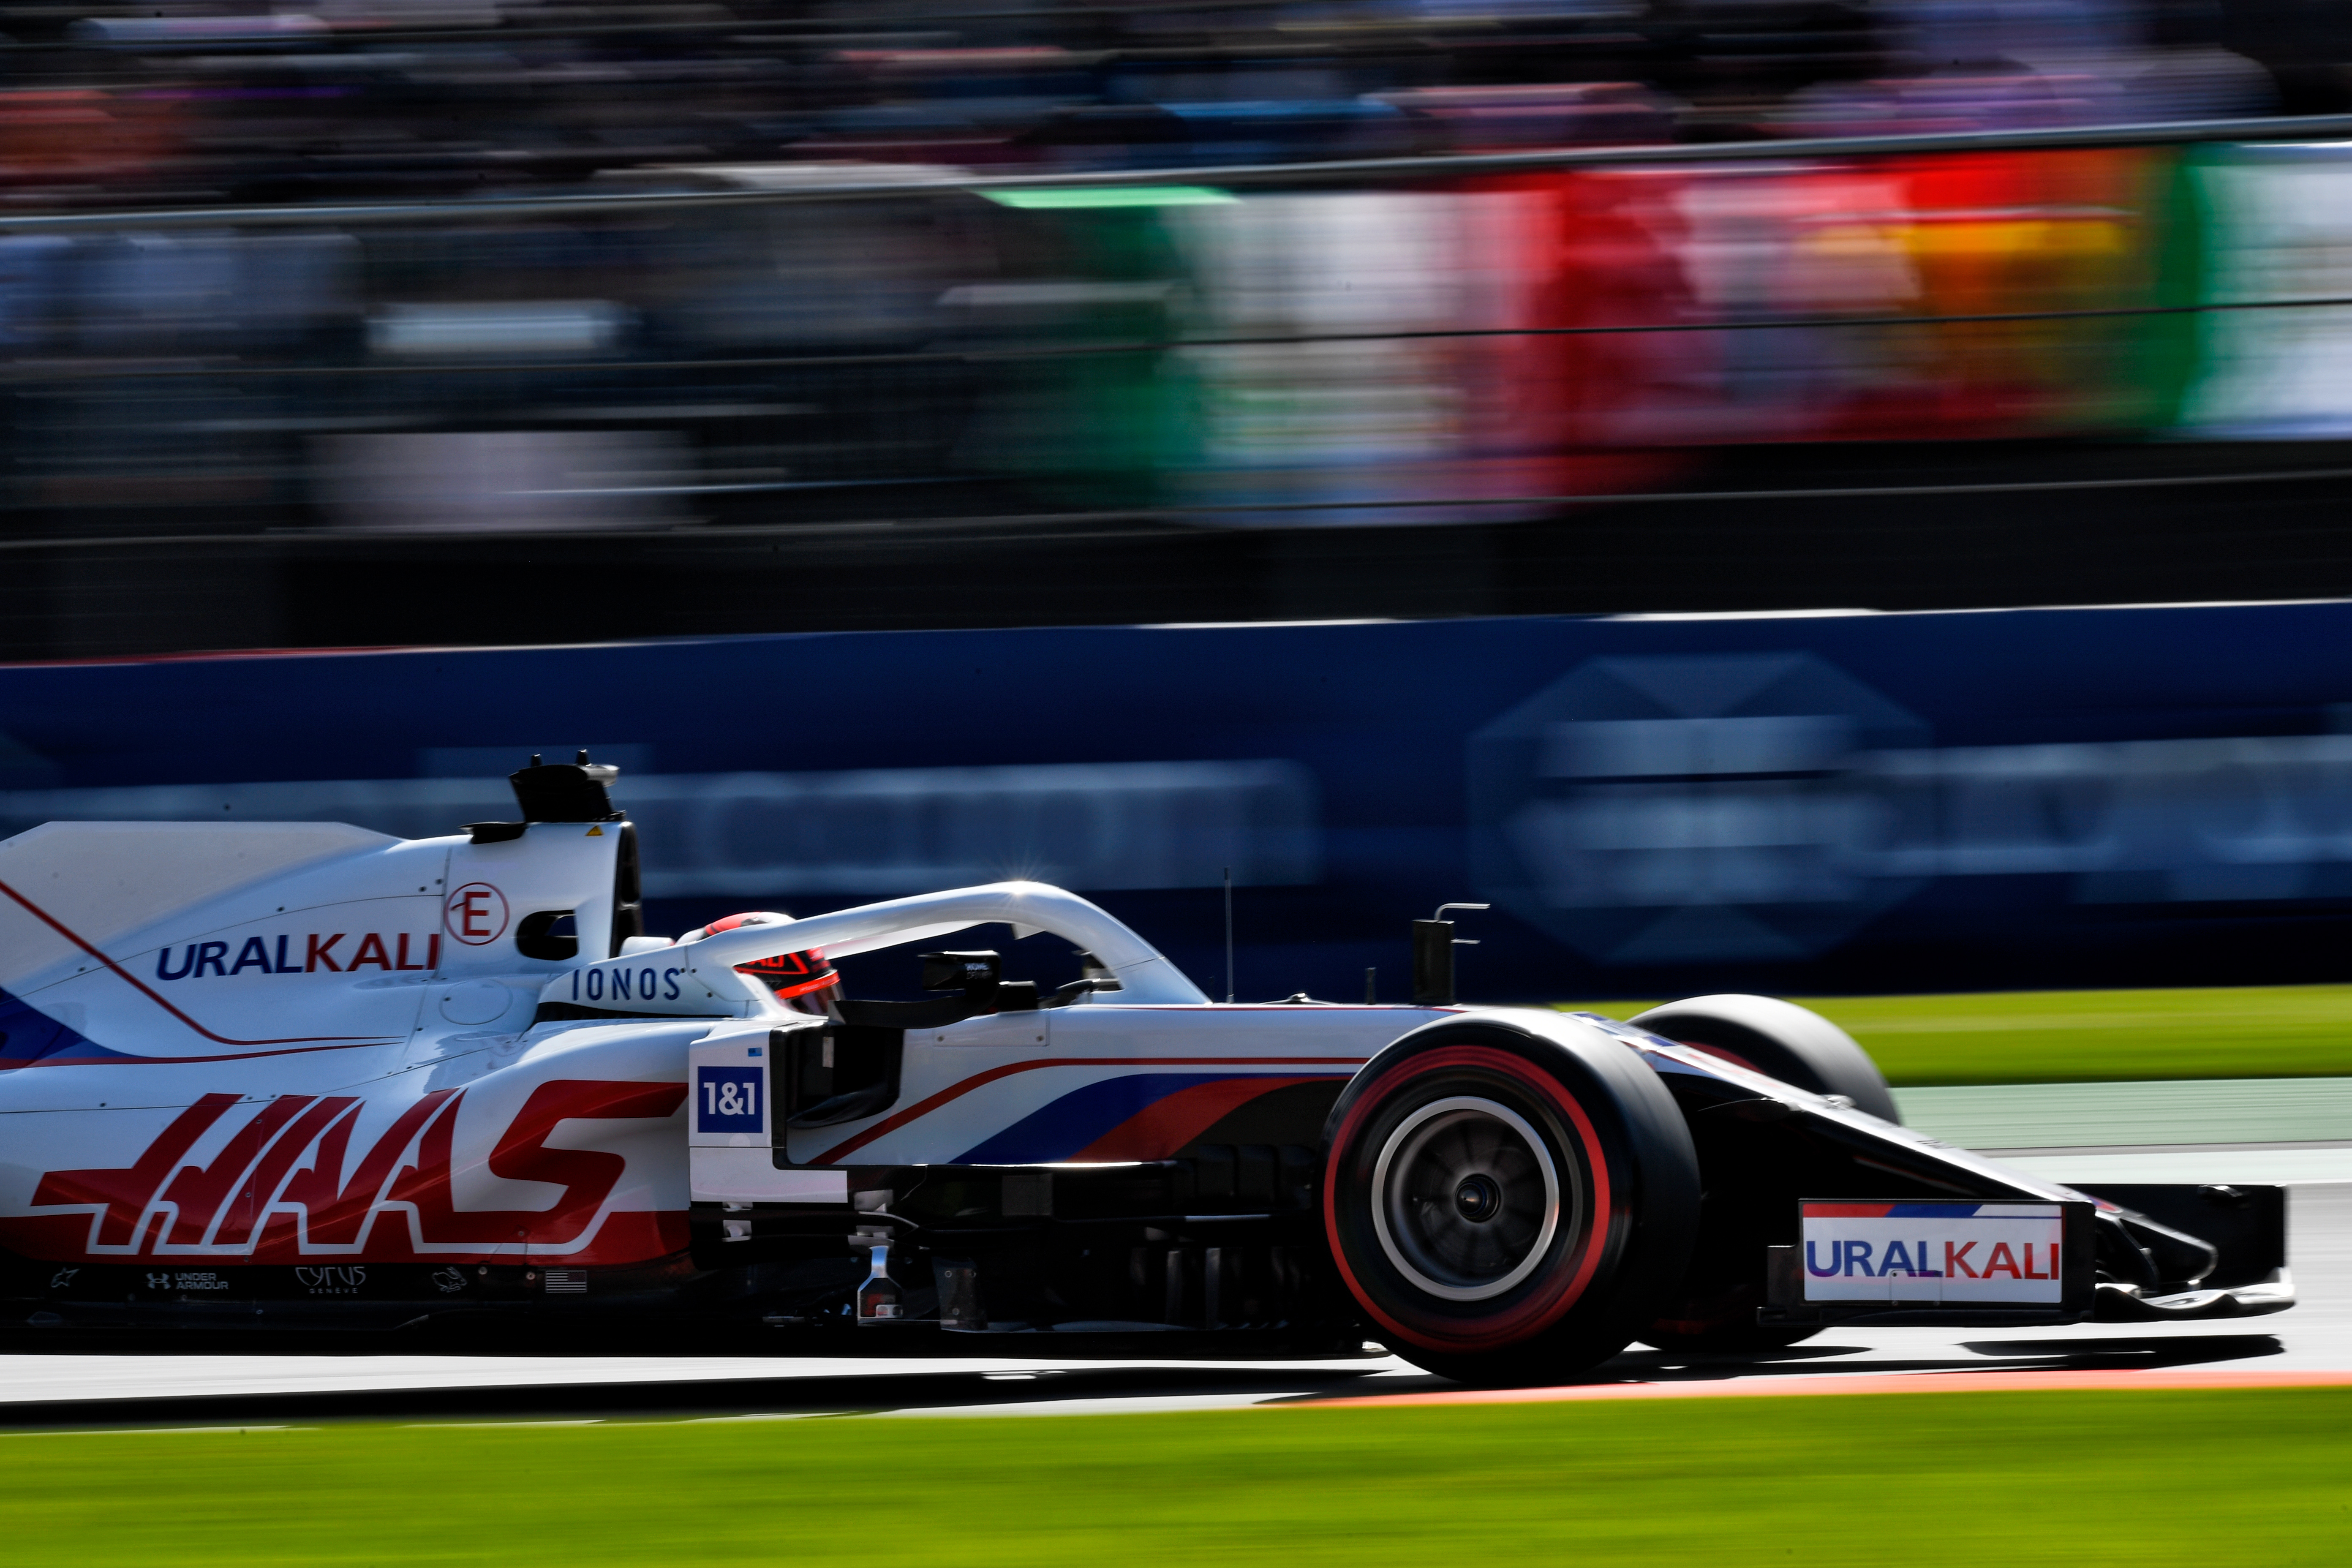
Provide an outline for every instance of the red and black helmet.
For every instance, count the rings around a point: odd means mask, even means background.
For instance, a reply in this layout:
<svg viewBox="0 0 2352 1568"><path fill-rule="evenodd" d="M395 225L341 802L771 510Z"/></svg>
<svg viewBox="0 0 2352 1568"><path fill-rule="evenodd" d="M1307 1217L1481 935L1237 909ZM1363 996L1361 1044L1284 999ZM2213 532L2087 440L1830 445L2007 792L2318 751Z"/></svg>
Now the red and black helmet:
<svg viewBox="0 0 2352 1568"><path fill-rule="evenodd" d="M758 978L782 1000L806 996L838 984L838 976L820 948L782 953L736 966L738 972ZM774 911L751 911L728 916L686 934L678 941L688 942L742 927L790 923L791 916Z"/></svg>

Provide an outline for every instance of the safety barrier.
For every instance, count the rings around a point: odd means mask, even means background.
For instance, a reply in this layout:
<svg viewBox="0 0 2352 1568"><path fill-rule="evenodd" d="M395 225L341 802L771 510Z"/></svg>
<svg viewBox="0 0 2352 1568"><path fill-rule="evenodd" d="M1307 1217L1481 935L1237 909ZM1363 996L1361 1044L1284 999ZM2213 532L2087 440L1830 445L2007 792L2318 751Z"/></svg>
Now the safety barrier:
<svg viewBox="0 0 2352 1568"><path fill-rule="evenodd" d="M1451 899L1492 900L1492 914L1465 917L1464 990L1494 998L1658 993L1733 984L1805 990L2333 978L2345 967L2352 913L2352 604L2256 606L821 635L512 650L425 650L0 668L0 831L55 817L339 818L414 837L510 812L498 775L533 752L566 755L580 745L625 767L616 795L641 823L655 929L682 929L743 906L808 911L932 886L1034 875L1100 897L1222 994L1222 882L1234 879L1242 994L1361 996L1369 966L1392 999L1405 985L1406 921Z"/></svg>

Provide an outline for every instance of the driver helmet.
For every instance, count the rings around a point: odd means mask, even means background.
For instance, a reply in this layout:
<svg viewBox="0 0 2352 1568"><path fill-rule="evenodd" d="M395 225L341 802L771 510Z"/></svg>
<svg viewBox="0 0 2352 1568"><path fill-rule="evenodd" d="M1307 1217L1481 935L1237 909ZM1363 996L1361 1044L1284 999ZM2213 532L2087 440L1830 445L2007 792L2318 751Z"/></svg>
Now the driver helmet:
<svg viewBox="0 0 2352 1568"><path fill-rule="evenodd" d="M785 952L736 966L738 972L760 980L781 1000L798 1003L806 1010L820 1011L839 993L839 977L820 948ZM777 911L748 911L717 920L677 939L681 943L696 942L719 933L744 927L791 923L792 916Z"/></svg>

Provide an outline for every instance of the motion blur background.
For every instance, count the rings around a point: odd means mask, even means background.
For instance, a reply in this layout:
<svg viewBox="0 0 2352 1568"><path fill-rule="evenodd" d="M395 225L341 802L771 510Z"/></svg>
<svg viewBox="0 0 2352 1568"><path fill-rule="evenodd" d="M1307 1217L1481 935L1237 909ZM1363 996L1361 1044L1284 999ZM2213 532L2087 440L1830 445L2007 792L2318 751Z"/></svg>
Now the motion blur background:
<svg viewBox="0 0 2352 1568"><path fill-rule="evenodd" d="M1764 619L1773 613L2352 595L2352 14L2319 0L1365 0L1341 4L507 4L493 0L323 0L313 5L0 6L0 833L58 816L334 816L415 834L504 812L499 778L530 751L595 745L644 828L657 930L764 902L815 906L1016 873L1099 894L1213 980L1217 885L1234 872L1258 990L1353 994L1376 962L1402 987L1402 921L1451 897L1497 904L1469 973L1517 994L2339 979L2352 923L2352 624L2340 607ZM257 655L257 649L562 646L572 652Z"/></svg>
<svg viewBox="0 0 2352 1568"><path fill-rule="evenodd" d="M498 0L324 0L315 5L0 6L0 656L46 658L221 648L930 626L2264 597L2352 589L2336 506L2352 399L2352 16L2319 0L1376 0L1307 5L1150 4L502 4Z"/></svg>

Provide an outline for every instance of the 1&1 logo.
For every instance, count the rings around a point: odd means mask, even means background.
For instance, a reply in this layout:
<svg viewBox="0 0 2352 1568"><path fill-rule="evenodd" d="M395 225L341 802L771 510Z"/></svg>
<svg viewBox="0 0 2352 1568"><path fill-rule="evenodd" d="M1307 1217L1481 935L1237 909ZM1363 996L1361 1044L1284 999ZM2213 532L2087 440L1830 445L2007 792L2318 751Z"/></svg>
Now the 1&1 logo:
<svg viewBox="0 0 2352 1568"><path fill-rule="evenodd" d="M764 1131L761 1069L751 1067L704 1067L697 1068L696 1105L699 1131L714 1132L760 1132Z"/></svg>

